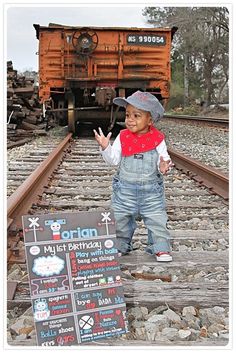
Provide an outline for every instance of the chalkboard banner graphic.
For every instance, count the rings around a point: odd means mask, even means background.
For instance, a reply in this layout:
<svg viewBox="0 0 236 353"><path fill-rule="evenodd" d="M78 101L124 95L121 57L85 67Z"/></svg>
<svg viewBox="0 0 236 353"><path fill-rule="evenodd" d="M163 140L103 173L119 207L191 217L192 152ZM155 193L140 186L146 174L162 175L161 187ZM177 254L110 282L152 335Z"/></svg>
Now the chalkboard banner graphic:
<svg viewBox="0 0 236 353"><path fill-rule="evenodd" d="M37 216L27 215L22 217L27 263L28 268L33 312L37 336L37 344L43 346L69 346L111 337L117 337L128 332L125 301L124 297L118 253L116 246L115 225L113 213L109 211L103 212L88 212L49 214L45 214Z"/></svg>

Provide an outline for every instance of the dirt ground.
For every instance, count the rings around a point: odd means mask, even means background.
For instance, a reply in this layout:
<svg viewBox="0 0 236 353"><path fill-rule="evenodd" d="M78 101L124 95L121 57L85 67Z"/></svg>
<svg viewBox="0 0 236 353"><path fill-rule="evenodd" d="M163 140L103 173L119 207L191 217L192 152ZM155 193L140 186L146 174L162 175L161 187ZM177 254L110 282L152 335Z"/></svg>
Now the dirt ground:
<svg viewBox="0 0 236 353"><path fill-rule="evenodd" d="M229 109L221 106L215 107L203 107L195 105L193 106L187 107L185 108L181 107L177 107L171 110L170 113L175 114L185 115L202 116L210 117L223 118L229 118Z"/></svg>
<svg viewBox="0 0 236 353"><path fill-rule="evenodd" d="M223 107L216 107L212 108L203 108L199 113L199 115L203 115L211 117L224 118L229 118L229 110Z"/></svg>

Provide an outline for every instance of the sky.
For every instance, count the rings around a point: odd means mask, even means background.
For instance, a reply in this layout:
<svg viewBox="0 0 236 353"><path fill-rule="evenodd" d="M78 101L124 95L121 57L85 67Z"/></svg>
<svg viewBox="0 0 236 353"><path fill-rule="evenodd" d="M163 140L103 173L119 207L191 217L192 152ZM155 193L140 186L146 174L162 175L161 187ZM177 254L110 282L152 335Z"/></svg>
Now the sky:
<svg viewBox="0 0 236 353"><path fill-rule="evenodd" d="M189 6L193 5L198 6L225 6L224 3L210 0L207 3L203 1L191 1L183 0L179 3L173 0L166 2L150 0L124 0L114 1L110 0L96 1L86 0L88 1L71 0L67 3L59 0L41 0L40 3L30 0L26 0L22 2L18 0L4 0L4 25L3 29L5 42L4 49L4 62L12 60L14 69L21 71L28 69L38 71L38 58L37 54L38 48L38 42L33 24L38 24L42 26L48 26L49 23L56 23L71 26L125 27L152 27L147 23L146 19L142 14L142 10L147 6ZM228 1L225 5L230 5Z"/></svg>
<svg viewBox="0 0 236 353"><path fill-rule="evenodd" d="M28 69L32 69L38 72L38 57L36 54L38 50L38 42L33 24L38 24L42 26L48 26L49 23L54 23L72 26L125 27L152 27L146 23L145 16L142 16L142 11L145 7L145 3L143 6L127 7L125 5L112 7L108 5L103 6L89 7L81 6L77 7L73 6L54 7L52 6L48 7L30 6L17 6L9 7L6 12L6 35L7 45L6 51L7 61L12 60L14 69L21 71Z"/></svg>

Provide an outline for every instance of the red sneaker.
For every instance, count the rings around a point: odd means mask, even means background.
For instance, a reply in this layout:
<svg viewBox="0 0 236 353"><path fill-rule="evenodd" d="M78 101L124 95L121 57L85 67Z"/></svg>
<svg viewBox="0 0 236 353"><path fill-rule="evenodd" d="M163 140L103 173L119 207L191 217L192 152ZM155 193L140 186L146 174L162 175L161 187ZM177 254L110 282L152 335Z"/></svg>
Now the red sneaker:
<svg viewBox="0 0 236 353"><path fill-rule="evenodd" d="M168 262L172 261L172 257L169 252L159 252L154 256L156 256L156 260L159 262Z"/></svg>

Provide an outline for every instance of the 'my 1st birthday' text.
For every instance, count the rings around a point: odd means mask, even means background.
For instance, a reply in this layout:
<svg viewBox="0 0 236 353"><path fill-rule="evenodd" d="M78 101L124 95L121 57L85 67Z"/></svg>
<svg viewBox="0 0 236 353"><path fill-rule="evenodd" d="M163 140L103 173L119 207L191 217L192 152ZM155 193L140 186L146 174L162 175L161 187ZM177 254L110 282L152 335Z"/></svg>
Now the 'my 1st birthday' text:
<svg viewBox="0 0 236 353"><path fill-rule="evenodd" d="M101 241L91 241L93 240L90 241L74 243L67 243L51 245L45 245L44 248L44 253L49 253L52 255L54 255L59 252L63 252L70 251L75 250L73 251L79 250L83 250L96 249L101 250L102 246Z"/></svg>

